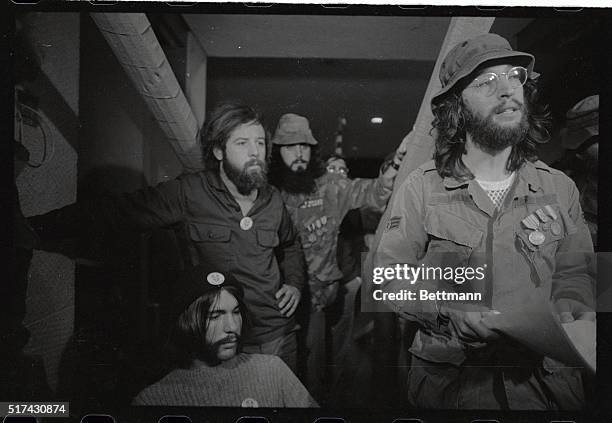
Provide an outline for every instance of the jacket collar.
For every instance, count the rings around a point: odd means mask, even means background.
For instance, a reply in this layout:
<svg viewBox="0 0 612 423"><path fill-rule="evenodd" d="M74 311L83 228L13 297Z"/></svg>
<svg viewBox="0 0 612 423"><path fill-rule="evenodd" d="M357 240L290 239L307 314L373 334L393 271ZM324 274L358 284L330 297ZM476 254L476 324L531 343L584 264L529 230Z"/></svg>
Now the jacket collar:
<svg viewBox="0 0 612 423"><path fill-rule="evenodd" d="M517 176L520 181L524 182L524 186L528 187L530 191L535 192L539 190L541 186L539 177L538 176L538 169L548 170L548 167L540 161L533 162L525 161L523 165L518 169ZM452 176L448 176L443 179L444 188L451 189L455 189L460 187L469 185L470 181L469 179L462 180Z"/></svg>
<svg viewBox="0 0 612 423"><path fill-rule="evenodd" d="M539 161L533 162L526 161L519 170L518 175L522 182L528 187L531 192L535 192L541 189L541 182L538 173L538 169L548 170L548 167Z"/></svg>
<svg viewBox="0 0 612 423"><path fill-rule="evenodd" d="M219 191L228 191L220 176L220 173L218 169L210 169L206 171L206 178L210 185L210 186Z"/></svg>

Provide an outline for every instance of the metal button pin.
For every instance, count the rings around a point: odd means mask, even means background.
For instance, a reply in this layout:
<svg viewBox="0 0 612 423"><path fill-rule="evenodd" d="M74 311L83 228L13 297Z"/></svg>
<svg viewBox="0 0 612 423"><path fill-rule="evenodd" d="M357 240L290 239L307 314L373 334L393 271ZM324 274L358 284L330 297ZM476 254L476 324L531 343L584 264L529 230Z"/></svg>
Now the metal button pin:
<svg viewBox="0 0 612 423"><path fill-rule="evenodd" d="M251 228L253 225L253 221L249 216L242 218L240 222L240 228L245 231L251 229Z"/></svg>
<svg viewBox="0 0 612 423"><path fill-rule="evenodd" d="M558 222L554 221L553 223L552 221L550 228L553 235L558 236L562 233L561 225Z"/></svg>
<svg viewBox="0 0 612 423"><path fill-rule="evenodd" d="M541 232L537 230L535 230L529 234L529 241L534 245L541 245L545 240L545 235Z"/></svg>

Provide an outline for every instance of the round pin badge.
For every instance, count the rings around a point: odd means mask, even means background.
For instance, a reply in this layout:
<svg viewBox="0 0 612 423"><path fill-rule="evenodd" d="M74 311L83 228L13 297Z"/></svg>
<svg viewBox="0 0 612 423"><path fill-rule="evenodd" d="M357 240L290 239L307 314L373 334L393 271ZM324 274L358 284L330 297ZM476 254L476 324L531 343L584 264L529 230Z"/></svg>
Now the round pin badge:
<svg viewBox="0 0 612 423"><path fill-rule="evenodd" d="M218 272L212 272L207 275L207 281L212 285L219 285L223 283L225 279L223 275L224 274L222 274Z"/></svg>
<svg viewBox="0 0 612 423"><path fill-rule="evenodd" d="M244 408L255 408L259 407L259 405L257 401L255 399L251 398L246 398L242 401L241 406Z"/></svg>
<svg viewBox="0 0 612 423"><path fill-rule="evenodd" d="M545 235L541 232L537 230L532 232L531 232L528 237L530 242L534 245L541 245L545 240Z"/></svg>
<svg viewBox="0 0 612 423"><path fill-rule="evenodd" d="M558 236L560 235L562 231L561 226L558 222L552 222L550 228L551 231L553 235Z"/></svg>
<svg viewBox="0 0 612 423"><path fill-rule="evenodd" d="M240 222L240 228L245 231L251 229L253 225L253 221L250 217L246 216L248 217L243 217Z"/></svg>

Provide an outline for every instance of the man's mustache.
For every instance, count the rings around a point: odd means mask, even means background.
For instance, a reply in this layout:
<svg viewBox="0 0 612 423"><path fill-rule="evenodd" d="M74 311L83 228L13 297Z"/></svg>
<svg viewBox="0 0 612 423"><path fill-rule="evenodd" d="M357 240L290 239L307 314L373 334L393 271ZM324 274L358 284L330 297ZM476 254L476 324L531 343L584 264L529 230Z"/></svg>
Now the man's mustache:
<svg viewBox="0 0 612 423"><path fill-rule="evenodd" d="M306 164L304 165L308 164L308 162L304 160L300 159L297 159L292 162L292 166L294 164Z"/></svg>
<svg viewBox="0 0 612 423"><path fill-rule="evenodd" d="M265 163L262 161L257 159L254 159L247 161L244 166L245 169L249 167L254 165L258 165L260 168L265 169Z"/></svg>
<svg viewBox="0 0 612 423"><path fill-rule="evenodd" d="M517 100L513 100L511 101L505 102L501 104L494 108L493 112L497 114L501 113L505 110L511 107L515 108L516 110L523 111L523 109L524 103Z"/></svg>
<svg viewBox="0 0 612 423"><path fill-rule="evenodd" d="M234 334L233 335L229 335L214 343L217 345L220 345L232 343L238 343L240 339L240 338L238 335Z"/></svg>

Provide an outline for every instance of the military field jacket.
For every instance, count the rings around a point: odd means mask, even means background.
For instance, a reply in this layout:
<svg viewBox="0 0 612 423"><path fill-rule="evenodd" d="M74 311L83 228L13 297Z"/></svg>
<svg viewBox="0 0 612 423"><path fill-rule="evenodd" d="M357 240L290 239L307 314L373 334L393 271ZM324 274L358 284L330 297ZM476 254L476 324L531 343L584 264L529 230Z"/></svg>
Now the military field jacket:
<svg viewBox="0 0 612 423"><path fill-rule="evenodd" d="M539 161L525 163L516 173L511 187L501 207L497 209L476 180L463 181L439 176L432 160L411 173L398 189L374 261L375 267L392 267L397 264L413 266L468 267L485 266L484 279L475 283L484 294L482 307L505 312L520 312L521 301L536 292L543 293L553 301L562 298L572 298L594 309L594 262L592 242L580 208L578 190L569 177ZM439 301L420 301L388 300L388 304L403 317L421 324L412 347L412 353L426 360L459 364L464 361L470 346L444 331L439 312ZM449 290L457 289L456 281L409 281L399 278L380 284L384 292L398 292L403 289L427 288L448 286Z"/></svg>
<svg viewBox="0 0 612 423"><path fill-rule="evenodd" d="M374 179L349 179L334 175L327 174L317 179L317 190L311 194L292 194L282 191L282 196L286 206L300 236L306 260L311 290L329 283L340 280L343 276L337 262L337 245L339 229L342 222L349 210L362 207L367 205L379 209L383 209L391 195L391 190L384 187L381 177Z"/></svg>

